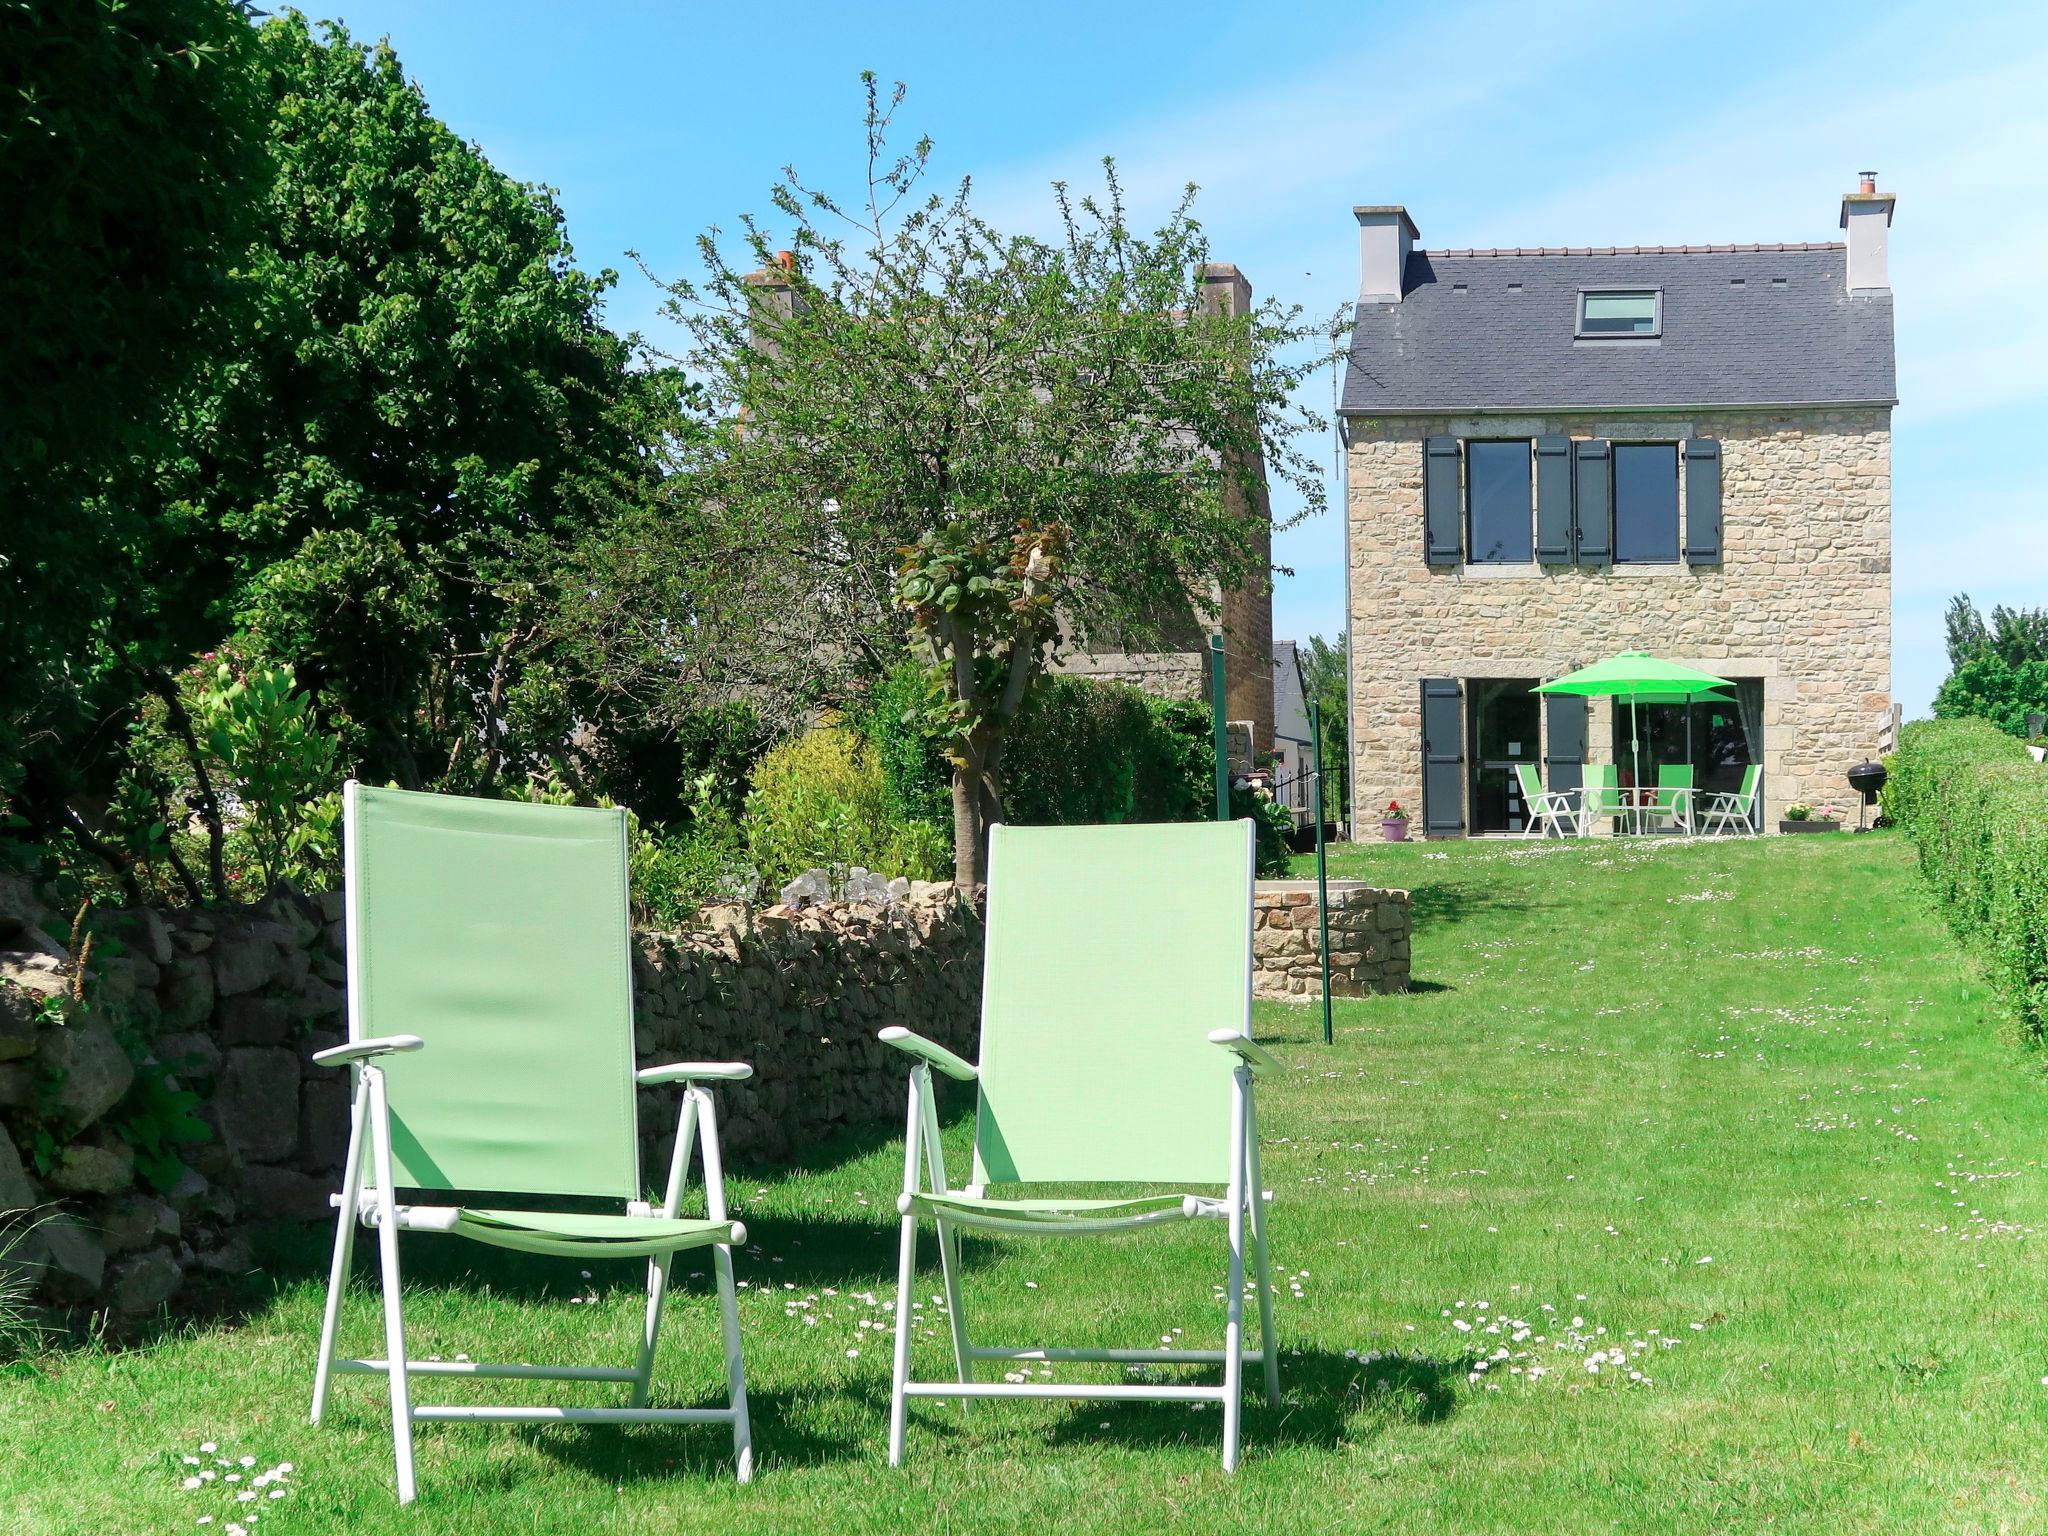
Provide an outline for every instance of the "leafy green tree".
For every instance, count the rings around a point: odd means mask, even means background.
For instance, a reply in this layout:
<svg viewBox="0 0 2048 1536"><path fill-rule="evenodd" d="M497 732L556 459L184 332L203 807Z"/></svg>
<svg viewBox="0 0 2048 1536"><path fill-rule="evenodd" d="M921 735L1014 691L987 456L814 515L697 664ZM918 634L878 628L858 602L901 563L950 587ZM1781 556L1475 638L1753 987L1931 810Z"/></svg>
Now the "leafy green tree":
<svg viewBox="0 0 2048 1536"><path fill-rule="evenodd" d="M1933 705L1936 717L1976 716L1990 721L2011 735L2024 736L2028 713L2048 713L2048 609L2018 609L1995 606L1988 624L1965 593L1952 600L1945 614L1951 672L1938 691Z"/></svg>
<svg viewBox="0 0 2048 1536"><path fill-rule="evenodd" d="M1341 820L1348 818L1350 757L1348 745L1348 636L1340 630L1332 641L1313 635L1298 650L1309 698L1319 704L1323 746L1323 813L1326 819Z"/></svg>
<svg viewBox="0 0 2048 1536"><path fill-rule="evenodd" d="M233 18L264 130L252 240L217 259L211 343L166 391L161 433L139 476L86 506L97 527L105 599L81 601L86 620L49 647L52 672L77 701L69 717L39 730L17 775L17 800L41 836L66 835L121 872L121 852L94 829L122 761L122 728L150 698L166 742L185 759L171 825L194 813L212 829L205 887L226 894L219 854L226 811L181 678L194 656L228 643L254 667L291 667L322 725L340 734L344 761L366 777L484 792L562 756L580 720L578 682L552 666L534 624L541 575L583 531L647 494L662 471L652 449L675 420L676 373L637 366L636 345L602 326L602 301L615 276L578 270L552 193L508 179L434 117L393 52L289 11L257 28ZM164 782L126 791L123 806L136 811Z"/></svg>
<svg viewBox="0 0 2048 1536"><path fill-rule="evenodd" d="M245 627L262 657L293 664L328 712L347 721L361 772L407 784L488 785L515 748L501 738L505 699L523 655L533 545L551 549L649 476L646 449L674 377L633 371L634 345L602 327L602 297L615 278L577 269L553 195L508 179L434 117L388 44L359 45L340 27L287 13L262 25L257 41L276 169L263 208L263 234L236 276L246 324L236 346L210 358L179 404L178 449L158 469L159 529L147 585L162 597L157 633L198 649L174 607L214 634Z"/></svg>
<svg viewBox="0 0 2048 1536"><path fill-rule="evenodd" d="M0 780L35 798L23 756L59 757L51 744L85 739L100 724L109 657L94 637L125 606L124 552L142 531L137 509L126 496L94 498L93 492L150 454L165 424L164 402L206 350L220 345L227 271L252 227L254 193L265 181L263 110L251 65L255 39L243 7L220 0L0 0L0 316L0 612Z"/></svg>
<svg viewBox="0 0 2048 1536"><path fill-rule="evenodd" d="M939 682L949 719L955 878L981 883L987 826L1002 814L1001 768L1011 726L1059 645L1110 635L1127 647L1189 609L1190 596L1268 579L1264 466L1322 505L1321 476L1296 440L1322 423L1298 404L1297 387L1323 360L1328 329L1272 302L1237 313L1204 282L1208 252L1188 191L1151 236L1133 230L1111 165L1099 198L1054 188L1061 237L1051 242L1001 233L970 210L967 182L948 194L922 190L930 141L894 157L887 137L903 88L885 100L867 75L866 188L850 203L788 171L771 195L792 247L783 261L764 227L746 219L737 263L715 230L702 239L703 279L670 284L670 312L687 331L686 363L703 383L700 430L679 455L697 496L682 611L663 612L644 632L674 636L686 616L698 651L749 658L755 672L795 693L886 671L909 642Z"/></svg>

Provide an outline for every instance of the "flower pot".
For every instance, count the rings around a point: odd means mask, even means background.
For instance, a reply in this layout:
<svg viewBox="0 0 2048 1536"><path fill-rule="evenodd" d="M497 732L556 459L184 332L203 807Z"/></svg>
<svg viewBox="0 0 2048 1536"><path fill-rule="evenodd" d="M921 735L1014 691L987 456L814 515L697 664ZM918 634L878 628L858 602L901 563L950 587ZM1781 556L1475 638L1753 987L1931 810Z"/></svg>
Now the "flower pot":
<svg viewBox="0 0 2048 1536"><path fill-rule="evenodd" d="M1840 831L1841 824L1837 821L1819 818L1812 818L1803 820L1782 820L1777 824L1780 834L1820 833Z"/></svg>
<svg viewBox="0 0 2048 1536"><path fill-rule="evenodd" d="M1383 840L1390 842L1401 842L1407 840L1409 821L1403 817L1399 819L1383 819L1381 825Z"/></svg>
<svg viewBox="0 0 2048 1536"><path fill-rule="evenodd" d="M2048 759L2048 746L2039 746L2029 745L2027 749L2035 762L2040 763Z"/></svg>

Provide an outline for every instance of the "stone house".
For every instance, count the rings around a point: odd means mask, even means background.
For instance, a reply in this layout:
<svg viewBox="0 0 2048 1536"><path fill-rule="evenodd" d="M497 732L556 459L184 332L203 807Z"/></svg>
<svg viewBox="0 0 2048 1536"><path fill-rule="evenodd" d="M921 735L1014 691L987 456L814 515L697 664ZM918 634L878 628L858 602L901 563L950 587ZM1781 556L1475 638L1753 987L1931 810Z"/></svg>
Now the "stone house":
<svg viewBox="0 0 2048 1536"><path fill-rule="evenodd" d="M1124 683L1160 697L1200 702L1210 698L1210 635L1219 631L1224 637L1226 718L1237 727L1232 740L1248 738L1253 758L1274 750L1274 718L1271 576L1263 575L1229 591L1212 581L1206 590L1192 593L1183 612L1161 617L1141 648L1122 649L1099 641L1093 648L1065 647L1055 672ZM1235 265L1211 262L1201 269L1205 305L1238 315L1250 309L1254 289ZM1262 572L1270 565L1270 498L1261 464L1254 506L1234 483L1224 492L1232 508L1245 510L1261 524L1256 561Z"/></svg>
<svg viewBox="0 0 2048 1536"><path fill-rule="evenodd" d="M1737 789L1746 765L1761 763L1766 827L1793 801L1846 803L1845 770L1873 752L1890 704L1891 411L1897 400L1887 248L1894 199L1869 175L1841 203L1842 242L1427 251L1404 207L1360 206L1361 285L1339 416L1345 447L1354 824L1398 798L1430 836L1519 831L1525 819L1513 766L1534 763L1548 788L1576 787L1587 764L1616 763L1631 778L1628 707L1532 694L1537 683L1625 649L1646 650L1734 680L1734 702L1640 706L1641 776L1653 785L1658 765L1692 762L1703 790Z"/></svg>
<svg viewBox="0 0 2048 1536"><path fill-rule="evenodd" d="M1313 785L1311 779L1314 758L1312 734L1295 641L1275 641L1273 648L1273 754L1274 798L1289 810L1296 827L1312 826Z"/></svg>

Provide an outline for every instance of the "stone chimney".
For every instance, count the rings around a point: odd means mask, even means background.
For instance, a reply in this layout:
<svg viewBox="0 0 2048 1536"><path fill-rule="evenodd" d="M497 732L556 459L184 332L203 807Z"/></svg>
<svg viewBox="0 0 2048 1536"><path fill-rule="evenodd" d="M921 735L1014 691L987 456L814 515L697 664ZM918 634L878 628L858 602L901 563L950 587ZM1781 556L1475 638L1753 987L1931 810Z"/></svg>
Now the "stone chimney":
<svg viewBox="0 0 2048 1536"><path fill-rule="evenodd" d="M1858 190L1842 197L1840 226L1846 233L1847 255L1847 287L1850 292L1889 292L1888 263L1888 234L1895 202L1894 194L1877 192L1875 171L1860 172Z"/></svg>
<svg viewBox="0 0 2048 1536"><path fill-rule="evenodd" d="M749 341L756 351L774 355L776 348L773 332L796 313L797 303L794 286L795 255L791 250L776 251L774 264L746 275L743 281L749 292Z"/></svg>
<svg viewBox="0 0 2048 1536"><path fill-rule="evenodd" d="M1354 214L1360 226L1361 273L1360 302L1400 302L1403 294L1406 262L1420 235L1404 207L1397 205L1354 206Z"/></svg>
<svg viewBox="0 0 2048 1536"><path fill-rule="evenodd" d="M1210 262L1200 267L1201 301L1205 313L1229 316L1241 316L1251 311L1252 287L1241 272L1232 264Z"/></svg>

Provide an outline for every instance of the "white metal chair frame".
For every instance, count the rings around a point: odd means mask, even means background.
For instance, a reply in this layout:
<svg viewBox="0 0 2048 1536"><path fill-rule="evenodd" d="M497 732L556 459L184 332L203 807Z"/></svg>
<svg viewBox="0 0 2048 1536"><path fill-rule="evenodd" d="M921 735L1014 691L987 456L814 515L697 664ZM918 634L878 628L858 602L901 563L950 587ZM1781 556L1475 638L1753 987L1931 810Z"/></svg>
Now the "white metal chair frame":
<svg viewBox="0 0 2048 1536"><path fill-rule="evenodd" d="M1519 770L1528 765L1518 765L1518 784L1529 816L1522 832L1522 837L1555 835L1561 838L1579 835L1580 810L1573 802L1581 797L1581 792L1574 790L1547 790L1539 788L1533 796L1522 783ZM1534 769L1529 769L1530 778L1534 781Z"/></svg>
<svg viewBox="0 0 2048 1536"><path fill-rule="evenodd" d="M1760 835L1761 782L1760 775L1746 794L1739 792L1719 792L1707 797L1701 824L1702 833L1711 835L1718 826L1721 831L1733 833L1738 823L1751 835Z"/></svg>
<svg viewBox="0 0 2048 1536"><path fill-rule="evenodd" d="M410 1503L416 1494L411 1437L414 1422L483 1421L506 1423L727 1423L733 1428L737 1479L744 1484L752 1477L751 1437L730 1244L712 1244L729 1395L726 1408L648 1408L655 1352L674 1249L649 1258L644 1322L637 1361L631 1368L411 1360L404 1353L398 1232L451 1232L460 1213L457 1207L401 1204L395 1200L388 1104L381 1055L419 1050L426 1044L419 1036L398 1035L338 1046L312 1056L321 1065L354 1067L356 1082L342 1192L329 1200L339 1211L316 1372L310 1422L322 1422L332 1374L383 1374L389 1381L399 1502ZM728 1220L714 1099L705 1082L744 1080L753 1074L745 1063L684 1063L639 1070L637 1085L683 1084L676 1141L664 1201L658 1212L645 1202L631 1202L627 1214L679 1217L692 1151L701 1137L708 1219ZM631 1383L631 1406L621 1408L413 1404L409 1392L413 1375ZM340 1311L358 1223L378 1231L386 1355L381 1359L335 1358ZM374 1189L363 1188L364 1156L370 1158ZM745 1226L732 1223L733 1243L745 1243Z"/></svg>
<svg viewBox="0 0 2048 1536"><path fill-rule="evenodd" d="M1659 785L1653 790L1654 798L1646 808L1646 816L1657 818L1667 818L1688 837L1695 834L1696 791L1690 787Z"/></svg>
<svg viewBox="0 0 2048 1536"><path fill-rule="evenodd" d="M986 1215L934 1217L958 1379L947 1383L911 1380L909 1359L918 1195L929 1193L985 1198L980 1185L953 1192L947 1180L930 1074L933 1065L957 1081L975 1082L979 1069L950 1051L903 1028L888 1028L880 1038L916 1057L910 1073L903 1193L898 1198L901 1225L888 1461L896 1467L903 1459L909 1397L956 1397L964 1400L1004 1397L1075 1400L1217 1401L1223 1406L1223 1470L1234 1471L1239 1457L1242 1373L1246 1363L1262 1366L1268 1403L1277 1404L1279 1389L1265 1211L1270 1196L1261 1189L1253 1077L1281 1069L1281 1062L1238 1030L1218 1029L1206 1038L1239 1058L1233 1073L1228 1187L1222 1200L1188 1195L1178 1208L1100 1220L1077 1217L1058 1223ZM1220 1218L1227 1222L1227 1319L1223 1349L1003 1347L972 1343L963 1307L955 1226L995 1233L1087 1235L1130 1230L1179 1220ZM991 1383L974 1380L974 1366L983 1361L1091 1362L1129 1364L1220 1364L1220 1384ZM1243 1343L1247 1232L1259 1312L1260 1348L1248 1350ZM927 1184L919 1185L920 1162Z"/></svg>
<svg viewBox="0 0 2048 1536"><path fill-rule="evenodd" d="M751 1436L731 1249L747 1240L743 1223L730 1222L730 1241L706 1244L701 1238L650 1255L646 1304L637 1360L632 1368L410 1360L404 1346L398 1237L400 1231L451 1233L463 1214L457 1205L401 1204L396 1200L389 1100L381 1057L424 1050L428 1042L416 1034L360 1039L313 1054L316 1065L351 1067L355 1080L342 1190L329 1201L338 1211L310 1415L316 1427L322 1420L333 1374L382 1374L388 1378L399 1503L408 1504L417 1496L411 1427L419 1422L484 1421L503 1423L723 1423L732 1425L737 1482L752 1478ZM727 1406L683 1409L648 1407L664 1300L675 1252L702 1246L712 1247L728 1389ZM679 1219L690 1160L701 1139L707 1219L714 1224L729 1221L714 1097L707 1083L745 1081L754 1074L748 1063L695 1063L649 1067L634 1072L634 1087L681 1084L678 1124L664 1200L658 1212L646 1201L627 1201L624 1215ZM620 1382L631 1384L630 1406L620 1408L412 1403L412 1376ZM385 1358L336 1358L340 1311L358 1224L377 1230L382 1289ZM362 987L358 969L366 947L359 941L355 839L344 843L346 941L350 1034L357 1037ZM364 1158L369 1160L375 1188L364 1188ZM604 1257L600 1245L592 1245L591 1257Z"/></svg>

